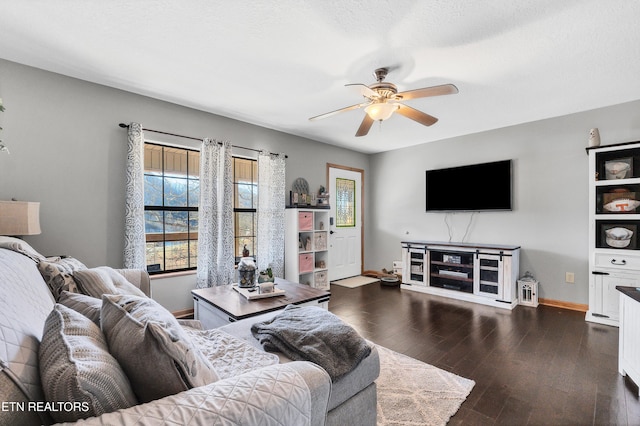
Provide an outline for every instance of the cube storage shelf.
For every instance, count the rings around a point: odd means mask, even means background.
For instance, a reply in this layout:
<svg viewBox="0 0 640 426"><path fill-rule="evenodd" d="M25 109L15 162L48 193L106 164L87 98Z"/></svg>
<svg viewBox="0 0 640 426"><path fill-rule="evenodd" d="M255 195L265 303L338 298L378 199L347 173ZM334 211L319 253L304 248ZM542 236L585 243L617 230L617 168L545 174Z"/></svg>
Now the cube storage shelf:
<svg viewBox="0 0 640 426"><path fill-rule="evenodd" d="M330 286L328 279L328 251L329 209L308 207L306 208L287 208L285 212L285 278L296 283L306 284L318 289L329 290Z"/></svg>

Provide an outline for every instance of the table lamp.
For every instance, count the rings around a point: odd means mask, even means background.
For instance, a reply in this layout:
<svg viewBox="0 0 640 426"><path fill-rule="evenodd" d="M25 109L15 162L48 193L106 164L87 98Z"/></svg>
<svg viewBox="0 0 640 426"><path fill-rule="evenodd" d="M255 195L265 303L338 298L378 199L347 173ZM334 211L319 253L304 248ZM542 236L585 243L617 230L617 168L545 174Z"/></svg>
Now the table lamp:
<svg viewBox="0 0 640 426"><path fill-rule="evenodd" d="M0 201L0 235L11 236L15 236L36 235L41 233L39 218L39 214L40 202L10 201Z"/></svg>

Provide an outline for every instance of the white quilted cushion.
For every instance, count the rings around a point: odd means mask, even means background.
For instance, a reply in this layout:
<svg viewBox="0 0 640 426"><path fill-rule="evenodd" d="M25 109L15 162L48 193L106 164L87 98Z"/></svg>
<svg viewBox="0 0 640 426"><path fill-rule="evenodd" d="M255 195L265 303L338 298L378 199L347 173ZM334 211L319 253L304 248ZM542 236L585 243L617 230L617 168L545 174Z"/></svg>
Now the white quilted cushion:
<svg viewBox="0 0 640 426"><path fill-rule="evenodd" d="M57 304L47 319L39 351L41 379L47 401L57 403L76 403L79 409L63 410L53 410L50 414L58 422L73 421L136 405L137 401L127 378L115 358L109 353L106 340L100 329L89 318L65 306Z"/></svg>
<svg viewBox="0 0 640 426"><path fill-rule="evenodd" d="M0 358L3 364L7 364L13 375L17 376L32 400L43 400L38 365L38 348L45 320L53 308L54 304L53 298L47 286L38 271L35 262L24 255L5 249L0 249Z"/></svg>
<svg viewBox="0 0 640 426"><path fill-rule="evenodd" d="M255 348L243 340L217 329L201 330L185 327L185 330L193 342L207 358L220 378L222 379L239 375L266 366L278 364L279 358L276 354L264 352Z"/></svg>
<svg viewBox="0 0 640 426"><path fill-rule="evenodd" d="M311 425L311 394L308 386L303 377L294 369L287 365L277 365L243 374L155 401L87 420L85 425L173 425L177 426L200 425L293 426Z"/></svg>

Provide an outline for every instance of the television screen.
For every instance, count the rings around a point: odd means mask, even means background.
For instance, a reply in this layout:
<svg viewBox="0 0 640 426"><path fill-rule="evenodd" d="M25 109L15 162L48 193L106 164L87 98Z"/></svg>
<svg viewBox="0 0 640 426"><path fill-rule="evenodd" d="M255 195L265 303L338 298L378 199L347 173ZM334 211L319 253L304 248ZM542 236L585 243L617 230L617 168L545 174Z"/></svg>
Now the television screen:
<svg viewBox="0 0 640 426"><path fill-rule="evenodd" d="M494 210L512 210L512 195L511 160L501 161L426 171L426 211L471 211Z"/></svg>

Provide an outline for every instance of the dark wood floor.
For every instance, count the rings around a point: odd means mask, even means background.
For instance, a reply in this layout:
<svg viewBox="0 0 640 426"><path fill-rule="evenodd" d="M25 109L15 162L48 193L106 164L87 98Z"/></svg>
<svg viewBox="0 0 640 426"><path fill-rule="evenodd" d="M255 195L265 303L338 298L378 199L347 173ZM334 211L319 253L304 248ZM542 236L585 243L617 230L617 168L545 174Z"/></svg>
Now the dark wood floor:
<svg viewBox="0 0 640 426"><path fill-rule="evenodd" d="M535 425L640 425L640 402L635 384L617 373L618 328L584 322L584 313L545 306L534 308L519 306L511 311L443 298L381 285L377 283L353 289L331 285L330 310L353 326L366 338L378 344L475 381L476 385L449 424L456 425L484 424Z"/></svg>

